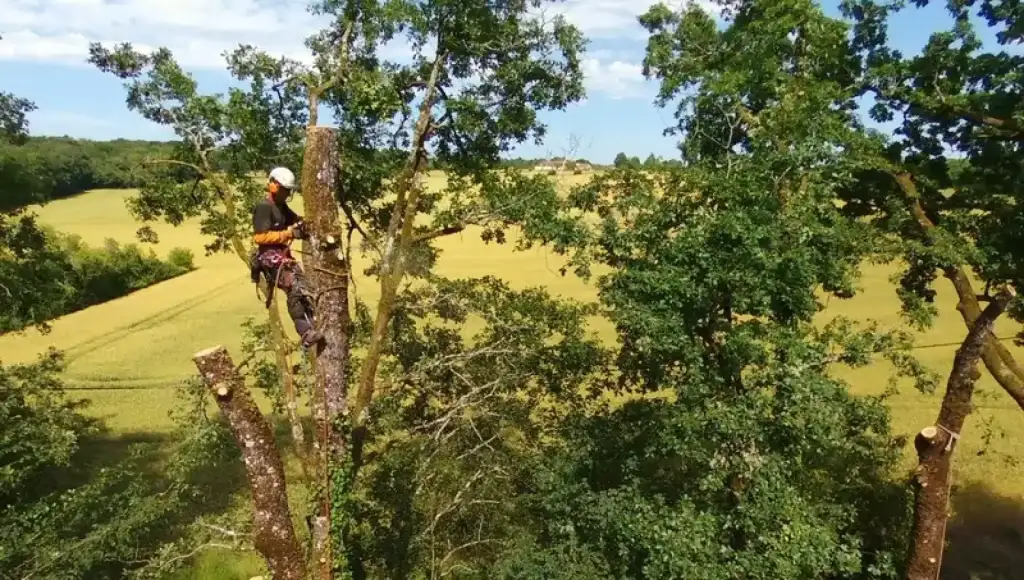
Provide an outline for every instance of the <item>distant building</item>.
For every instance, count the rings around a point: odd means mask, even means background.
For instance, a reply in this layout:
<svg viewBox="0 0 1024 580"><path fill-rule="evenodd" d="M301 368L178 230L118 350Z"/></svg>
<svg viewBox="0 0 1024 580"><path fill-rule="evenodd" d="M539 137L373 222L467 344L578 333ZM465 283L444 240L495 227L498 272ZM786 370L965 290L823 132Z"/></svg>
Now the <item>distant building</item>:
<svg viewBox="0 0 1024 580"><path fill-rule="evenodd" d="M534 167L534 171L539 172L561 172L566 171L577 172L588 172L593 171L593 166L589 162L582 160L576 161L560 157L556 158L541 160L536 163Z"/></svg>
<svg viewBox="0 0 1024 580"><path fill-rule="evenodd" d="M554 160L541 160L535 165L534 170L538 172L543 172L558 171L560 164L555 162Z"/></svg>

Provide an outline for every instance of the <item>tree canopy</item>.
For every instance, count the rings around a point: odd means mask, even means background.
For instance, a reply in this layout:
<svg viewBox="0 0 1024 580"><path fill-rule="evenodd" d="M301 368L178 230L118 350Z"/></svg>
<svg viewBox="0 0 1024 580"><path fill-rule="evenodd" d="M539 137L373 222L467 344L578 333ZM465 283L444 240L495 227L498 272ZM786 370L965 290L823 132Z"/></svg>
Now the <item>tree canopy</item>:
<svg viewBox="0 0 1024 580"><path fill-rule="evenodd" d="M903 443L891 430L885 396L857 396L831 371L888 361L899 378L929 392L937 378L911 355L911 334L867 320L816 322L825 300L854 297L864 262L897 262L904 316L920 327L929 322L937 273L954 282L975 355L1024 406L1024 372L973 325L982 315L966 272L974 269L986 284L1020 285L1021 105L1021 56L982 51L969 10L1008 44L1021 41L1019 9L989 1L951 3L952 29L935 34L921 56L907 57L887 46L887 20L905 5L848 0L834 17L810 0L721 1L722 23L694 3L677 10L658 3L638 18L648 35L643 74L658 84L657 105L672 109L681 154L678 163L616 155L614 168L564 193L551 178L501 160L516 144L545 137L543 114L583 99L583 34L560 17L546 19L541 0L323 1L311 7L331 22L309 39L311 66L243 45L225 55L228 70L243 87L207 95L164 47L146 54L127 44L90 46L90 63L125 82L128 108L175 131L180 141L146 162L131 209L141 222L199 219L215 250L248 257L249 209L262 196L262 173L282 163L296 170L311 233L302 250L329 343L293 369L293 347L275 330L276 304L265 322L249 322L240 366L221 358L219 376L203 375L249 466L282 466L281 455L296 453L302 469L286 481L310 499L292 519L284 484L258 489L251 536L276 576L527 578L895 578L905 574L914 491L898 476ZM598 300L585 304L550 296L544 288L515 288L492 277L453 279L438 274L436 240L463 231L520 250L546 245L566 258L564 272L594 283ZM249 384L266 391L289 425L290 444L246 445L245 433L270 433L270 422L247 397ZM864 95L872 95L876 120L901 119L894 137L869 129L856 110ZM10 140L22 142L25 104L5 97ZM370 258L366 274L380 286L370 301L352 271L355 252ZM410 44L411 59L387 61L380 48L397 38ZM600 342L587 324L595 316L611 322L615 340ZM422 179L430 167L445 168L445 184L430 191ZM313 433L294 411L303 399L312 407ZM275 544L273 527L306 521ZM1020 304L981 295L1021 317ZM197 420L210 439L224 432ZM964 156L950 164L949 148Z"/></svg>

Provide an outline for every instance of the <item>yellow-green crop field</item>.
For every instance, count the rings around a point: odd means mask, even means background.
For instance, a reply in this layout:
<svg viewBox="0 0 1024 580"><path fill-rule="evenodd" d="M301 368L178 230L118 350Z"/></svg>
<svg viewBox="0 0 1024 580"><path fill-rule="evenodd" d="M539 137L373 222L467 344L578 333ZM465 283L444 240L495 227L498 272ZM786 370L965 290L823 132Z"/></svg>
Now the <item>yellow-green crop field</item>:
<svg viewBox="0 0 1024 580"><path fill-rule="evenodd" d="M248 278L247 267L233 254L204 255L205 240L194 221L178 227L155 224L160 240L154 250L162 256L173 246L185 246L195 252L197 269L189 274L55 320L48 335L33 330L22 334L0 336L0 360L5 363L27 362L51 345L65 351L69 365L65 379L74 392L92 401L91 412L104 418L114 431L125 435L163 432L172 427L167 412L175 402L174 386L193 374L192 353L220 343L237 353L241 340L240 324L249 316L263 317L263 306ZM1024 534L1024 509L1016 505L1024 496L1024 470L1014 462L1024 454L1024 414L985 372L978 387L975 412L969 418L954 460L956 485L972 503L954 502L954 508L964 517L985 509L984 525L996 525L1015 534L1014 546L1020 551ZM590 301L595 295L592 288L571 276L563 277L557 272L563 260L545 248L515 253L509 245L485 245L474 230L440 240L440 274L464 277L496 275L518 288L543 285L553 294ZM137 224L124 206L132 191L100 190L46 205L38 210L42 221L64 232L81 235L87 243L99 245L105 238L134 243ZM859 296L850 300L830 299L823 320L840 314L860 319L872 318L890 326L900 324L898 300L889 279L892 269L865 265ZM956 345L965 336L965 328L955 309L956 299L948 282L941 278L937 284L940 315L934 327L918 337L918 357L945 377L951 368ZM934 422L943 389L931 395L920 394L907 382L890 402L895 432L912 437L922 427ZM884 391L891 368L880 362L866 369L841 372L857 394L876 394ZM372 305L378 292L372 280L363 278L357 285L358 293ZM998 336L1005 339L1016 333L1018 325L1004 318L996 327ZM612 337L609 326L597 324L595 331L608 340ZM1024 350L1004 340L1013 353L1024 361ZM910 442L905 450L908 468L914 458ZM444 176L432 175L429 182L437 184ZM301 199L292 203L301 211ZM984 550L997 550L988 542ZM219 571L233 577L235 572Z"/></svg>

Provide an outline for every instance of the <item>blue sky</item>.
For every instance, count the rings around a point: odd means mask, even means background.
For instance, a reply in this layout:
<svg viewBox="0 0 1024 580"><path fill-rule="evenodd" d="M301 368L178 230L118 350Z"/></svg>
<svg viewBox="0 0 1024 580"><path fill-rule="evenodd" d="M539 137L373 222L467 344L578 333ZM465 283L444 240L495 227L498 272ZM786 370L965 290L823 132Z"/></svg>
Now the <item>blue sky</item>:
<svg viewBox="0 0 1024 580"><path fill-rule="evenodd" d="M301 41L321 26L305 9L306 0L4 0L0 16L0 89L33 99L40 108L30 116L32 133L97 139L124 138L163 139L174 137L169 131L126 110L122 83L117 79L94 70L85 61L88 43L130 41L142 48L167 45L197 80L204 91L221 91L230 84L220 54L240 43L251 43L274 53L298 57L306 54ZM652 103L656 87L640 75L646 35L635 19L654 2L650 0L567 0L554 8L580 27L591 41L585 63L588 99L566 111L545 115L550 132L543 146L525 145L516 153L529 158L563 154L574 135L579 141L577 156L608 163L620 151L643 158L650 154L676 157L675 141L660 134L672 121L672 111L659 109ZM909 54L920 50L933 30L946 27L948 20L941 5L934 5L901 16L892 35L896 47ZM837 15L836 0L825 0L826 12ZM402 47L388 47L398 56Z"/></svg>

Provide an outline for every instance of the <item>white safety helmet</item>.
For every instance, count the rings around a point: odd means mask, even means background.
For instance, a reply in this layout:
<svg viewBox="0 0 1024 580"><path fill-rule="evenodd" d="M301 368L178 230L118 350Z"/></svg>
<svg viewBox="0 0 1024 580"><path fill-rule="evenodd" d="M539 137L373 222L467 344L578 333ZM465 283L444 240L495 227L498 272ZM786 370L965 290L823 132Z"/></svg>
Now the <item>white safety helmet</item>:
<svg viewBox="0 0 1024 580"><path fill-rule="evenodd" d="M295 184L295 177L291 170L284 167L276 167L269 173L269 178L274 180L283 187L293 191Z"/></svg>

